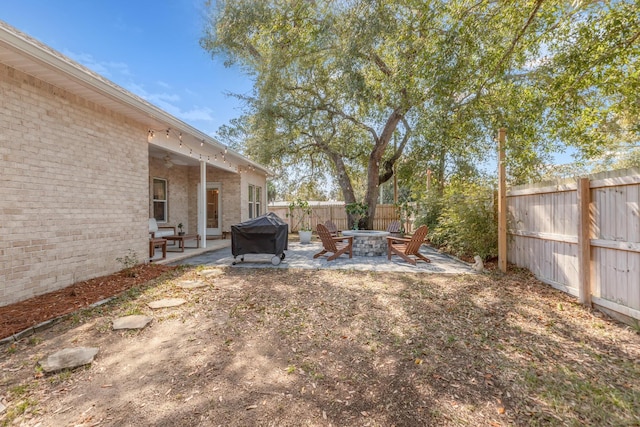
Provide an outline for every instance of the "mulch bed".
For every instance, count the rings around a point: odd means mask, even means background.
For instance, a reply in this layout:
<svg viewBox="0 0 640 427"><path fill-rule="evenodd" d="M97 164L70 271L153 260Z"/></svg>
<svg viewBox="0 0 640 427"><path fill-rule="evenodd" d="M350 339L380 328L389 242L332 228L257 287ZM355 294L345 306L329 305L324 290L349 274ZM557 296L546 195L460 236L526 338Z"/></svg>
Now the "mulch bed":
<svg viewBox="0 0 640 427"><path fill-rule="evenodd" d="M112 275L104 276L81 282L62 289L13 304L0 307L0 340L23 331L49 320L74 312L97 302L116 295L132 287L140 285L156 278L167 272L177 268L156 264L138 265L129 271L122 271Z"/></svg>

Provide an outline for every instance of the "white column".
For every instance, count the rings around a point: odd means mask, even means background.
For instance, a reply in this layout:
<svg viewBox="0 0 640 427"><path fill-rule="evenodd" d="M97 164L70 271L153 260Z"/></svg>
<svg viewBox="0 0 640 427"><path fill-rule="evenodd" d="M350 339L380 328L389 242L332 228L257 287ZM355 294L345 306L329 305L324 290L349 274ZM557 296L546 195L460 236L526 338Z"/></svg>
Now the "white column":
<svg viewBox="0 0 640 427"><path fill-rule="evenodd" d="M206 194L207 189L206 180L206 162L202 160L200 162L200 193L197 197L202 201L199 205L200 209L197 216L198 220L198 233L201 236L200 245L201 248L206 248L206 211L207 213Z"/></svg>

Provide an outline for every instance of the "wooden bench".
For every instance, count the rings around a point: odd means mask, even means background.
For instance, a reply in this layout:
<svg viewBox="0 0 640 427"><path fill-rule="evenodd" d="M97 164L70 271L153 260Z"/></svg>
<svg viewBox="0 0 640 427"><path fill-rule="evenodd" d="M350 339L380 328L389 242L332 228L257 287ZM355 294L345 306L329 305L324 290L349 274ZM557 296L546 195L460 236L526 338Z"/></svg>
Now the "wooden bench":
<svg viewBox="0 0 640 427"><path fill-rule="evenodd" d="M160 259L166 259L167 245L167 240L163 238L150 238L149 243L149 256L152 262L155 255L155 248L158 246L162 248L163 257Z"/></svg>

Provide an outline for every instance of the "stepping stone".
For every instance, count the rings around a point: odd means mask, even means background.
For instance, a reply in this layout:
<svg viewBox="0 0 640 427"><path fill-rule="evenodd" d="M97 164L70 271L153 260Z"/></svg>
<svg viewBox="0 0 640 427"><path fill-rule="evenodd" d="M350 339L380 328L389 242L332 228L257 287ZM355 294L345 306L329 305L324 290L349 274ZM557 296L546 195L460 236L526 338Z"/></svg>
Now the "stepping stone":
<svg viewBox="0 0 640 427"><path fill-rule="evenodd" d="M225 274L223 273L225 272L219 269L206 269L208 270L203 270L198 273L201 276L208 277L206 278L218 276Z"/></svg>
<svg viewBox="0 0 640 427"><path fill-rule="evenodd" d="M186 303L186 300L179 298L170 298L168 299L164 299L148 303L148 306L153 309L176 307Z"/></svg>
<svg viewBox="0 0 640 427"><path fill-rule="evenodd" d="M180 282L177 286L183 289L194 289L204 287L208 285L205 282L198 280L193 281L189 280L185 280Z"/></svg>
<svg viewBox="0 0 640 427"><path fill-rule="evenodd" d="M91 363L99 350L98 348L86 347L79 347L75 348L67 348L50 355L46 360L39 362L45 372L49 373L65 369L70 369Z"/></svg>
<svg viewBox="0 0 640 427"><path fill-rule="evenodd" d="M141 329L148 325L153 319L152 317L141 315L130 315L113 320L113 330L130 329Z"/></svg>

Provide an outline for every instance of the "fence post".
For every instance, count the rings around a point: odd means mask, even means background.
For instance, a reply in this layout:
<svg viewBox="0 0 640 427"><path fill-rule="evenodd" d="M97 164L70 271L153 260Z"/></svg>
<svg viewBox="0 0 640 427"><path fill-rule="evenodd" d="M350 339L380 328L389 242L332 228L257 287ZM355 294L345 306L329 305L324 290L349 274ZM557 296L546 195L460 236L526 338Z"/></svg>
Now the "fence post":
<svg viewBox="0 0 640 427"><path fill-rule="evenodd" d="M507 234L506 189L505 147L506 133L506 128L500 128L498 134L498 178L498 265L503 274L507 272Z"/></svg>
<svg viewBox="0 0 640 427"><path fill-rule="evenodd" d="M578 292L579 302L584 305L591 306L591 265L590 232L591 228L590 205L590 180L587 178L579 178L577 184L578 231L577 229L578 243L578 277L579 281Z"/></svg>

